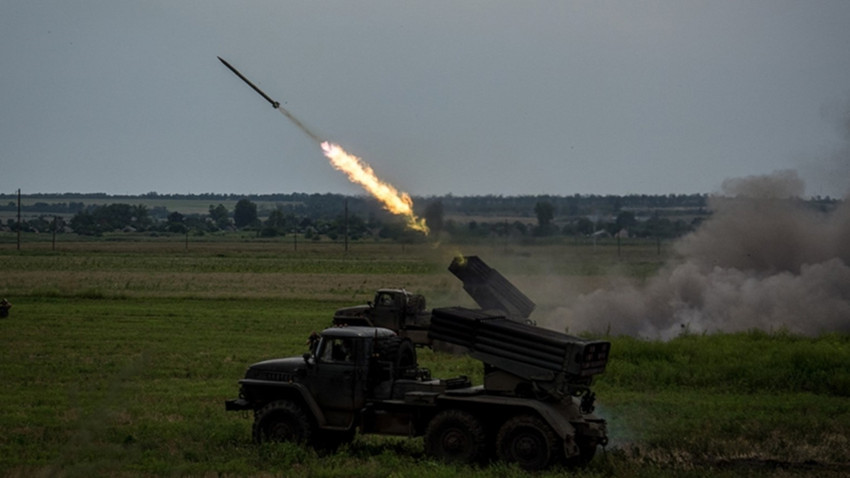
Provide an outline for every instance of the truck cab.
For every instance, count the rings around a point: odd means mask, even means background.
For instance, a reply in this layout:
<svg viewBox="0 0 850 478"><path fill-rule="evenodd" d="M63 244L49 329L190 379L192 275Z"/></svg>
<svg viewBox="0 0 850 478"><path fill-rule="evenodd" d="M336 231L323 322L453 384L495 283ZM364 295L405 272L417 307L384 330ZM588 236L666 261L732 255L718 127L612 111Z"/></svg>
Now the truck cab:
<svg viewBox="0 0 850 478"><path fill-rule="evenodd" d="M417 366L414 346L389 329L373 327L351 326L330 328L323 331L310 352L301 356L262 361L249 366L240 384L239 399L226 401L226 410L262 410L278 401L287 400L311 412L318 428L334 430L352 430L359 411L364 408L368 399L386 394L392 380L411 373ZM254 438L261 442L269 439L269 428L254 429Z"/></svg>
<svg viewBox="0 0 850 478"><path fill-rule="evenodd" d="M336 310L333 319L334 325L346 325L380 327L397 331L400 336L409 338L415 343L421 345L430 344L427 335L427 331L430 320L430 314L426 309L425 297L419 294L414 294L402 289L385 288L377 290L373 300L364 305L343 308Z"/></svg>

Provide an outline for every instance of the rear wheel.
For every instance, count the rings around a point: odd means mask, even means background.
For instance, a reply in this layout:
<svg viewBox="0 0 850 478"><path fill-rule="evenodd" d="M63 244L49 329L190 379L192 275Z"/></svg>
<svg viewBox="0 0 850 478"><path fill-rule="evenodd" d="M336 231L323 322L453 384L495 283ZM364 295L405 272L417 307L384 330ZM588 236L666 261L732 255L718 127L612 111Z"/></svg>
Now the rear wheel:
<svg viewBox="0 0 850 478"><path fill-rule="evenodd" d="M562 454L561 448L562 444L560 439L548 424L536 416L528 415L522 415L510 418L501 428L497 437L497 452L500 459L509 463L515 463L525 470L541 470L546 468L556 461Z"/></svg>
<svg viewBox="0 0 850 478"><path fill-rule="evenodd" d="M393 376L384 378L388 379L397 379L402 377L411 370L415 370L418 367L415 348L412 342L408 339L395 336L378 339L375 345L375 350L378 360L391 363Z"/></svg>
<svg viewBox="0 0 850 478"><path fill-rule="evenodd" d="M253 428L253 438L257 443L274 442L287 442L305 443L309 442L313 434L313 427L309 419L300 406L290 400L280 400L268 404L256 412Z"/></svg>
<svg viewBox="0 0 850 478"><path fill-rule="evenodd" d="M486 433L480 422L473 414L460 410L446 410L436 415L428 425L425 435L425 450L428 455L446 462L463 463L474 463L483 461L486 456Z"/></svg>

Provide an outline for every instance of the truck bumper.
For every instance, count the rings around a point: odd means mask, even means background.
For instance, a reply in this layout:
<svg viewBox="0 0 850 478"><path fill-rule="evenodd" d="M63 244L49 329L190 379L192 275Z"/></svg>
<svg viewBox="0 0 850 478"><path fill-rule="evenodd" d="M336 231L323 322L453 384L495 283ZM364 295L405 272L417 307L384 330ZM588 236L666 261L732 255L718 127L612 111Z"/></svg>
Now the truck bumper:
<svg viewBox="0 0 850 478"><path fill-rule="evenodd" d="M225 407L226 411L237 411L248 410L252 409L251 404L246 400L242 398L237 399L225 400Z"/></svg>

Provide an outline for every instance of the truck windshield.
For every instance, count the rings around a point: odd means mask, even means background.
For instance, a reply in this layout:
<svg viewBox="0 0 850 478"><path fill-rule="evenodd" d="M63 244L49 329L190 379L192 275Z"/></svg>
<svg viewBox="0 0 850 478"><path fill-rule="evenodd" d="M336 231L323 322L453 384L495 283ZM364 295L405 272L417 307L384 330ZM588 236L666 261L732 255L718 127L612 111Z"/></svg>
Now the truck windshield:
<svg viewBox="0 0 850 478"><path fill-rule="evenodd" d="M322 362L351 363L355 361L353 355L354 350L352 340L347 338L323 338L319 357Z"/></svg>
<svg viewBox="0 0 850 478"><path fill-rule="evenodd" d="M388 293L382 293L377 296L376 304L377 306L386 307L390 307L394 305L394 299L392 295Z"/></svg>

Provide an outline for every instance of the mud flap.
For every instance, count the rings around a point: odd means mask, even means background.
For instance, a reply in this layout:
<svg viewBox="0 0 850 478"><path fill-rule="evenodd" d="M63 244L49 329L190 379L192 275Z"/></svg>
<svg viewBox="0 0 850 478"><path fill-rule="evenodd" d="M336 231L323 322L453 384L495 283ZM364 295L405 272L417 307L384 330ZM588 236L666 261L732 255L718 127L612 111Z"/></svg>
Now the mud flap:
<svg viewBox="0 0 850 478"><path fill-rule="evenodd" d="M249 410L253 408L249 402L242 398L237 399L225 400L225 411L238 411Z"/></svg>

